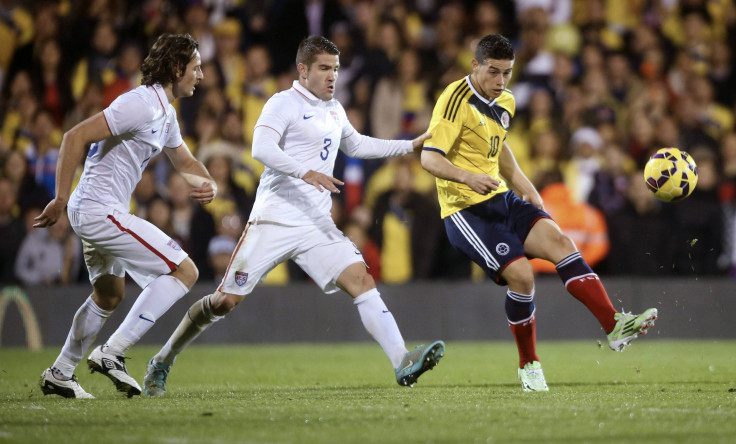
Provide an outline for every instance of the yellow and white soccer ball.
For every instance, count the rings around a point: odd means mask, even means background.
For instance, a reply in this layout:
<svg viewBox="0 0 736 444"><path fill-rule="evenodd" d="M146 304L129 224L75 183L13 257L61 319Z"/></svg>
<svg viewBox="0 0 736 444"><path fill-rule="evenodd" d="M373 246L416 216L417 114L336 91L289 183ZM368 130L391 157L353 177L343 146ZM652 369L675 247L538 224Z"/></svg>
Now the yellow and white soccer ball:
<svg viewBox="0 0 736 444"><path fill-rule="evenodd" d="M648 161L644 170L644 178L648 188L660 201L669 202L683 200L691 194L697 185L698 177L697 166L689 154L674 147L660 148Z"/></svg>

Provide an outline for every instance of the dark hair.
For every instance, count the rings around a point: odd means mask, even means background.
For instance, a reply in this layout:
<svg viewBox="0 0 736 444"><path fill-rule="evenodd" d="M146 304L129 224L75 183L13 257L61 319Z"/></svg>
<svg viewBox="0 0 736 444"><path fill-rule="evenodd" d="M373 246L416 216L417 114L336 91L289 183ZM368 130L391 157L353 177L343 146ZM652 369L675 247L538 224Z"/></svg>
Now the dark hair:
<svg viewBox="0 0 736 444"><path fill-rule="evenodd" d="M340 55L340 51L335 44L326 38L321 36L310 36L301 41L297 52L296 59L297 64L301 63L309 67L315 61L317 56L320 54L326 53L332 55Z"/></svg>
<svg viewBox="0 0 736 444"><path fill-rule="evenodd" d="M482 38L478 44L475 53L475 58L479 63L483 64L486 59L505 60L514 60L514 49L509 39L499 34L489 34Z"/></svg>
<svg viewBox="0 0 736 444"><path fill-rule="evenodd" d="M156 41L141 66L142 77L141 84L148 86L158 83L163 86L167 86L177 81L183 76L186 65L194 58L194 51L198 49L199 43L188 34L162 34Z"/></svg>

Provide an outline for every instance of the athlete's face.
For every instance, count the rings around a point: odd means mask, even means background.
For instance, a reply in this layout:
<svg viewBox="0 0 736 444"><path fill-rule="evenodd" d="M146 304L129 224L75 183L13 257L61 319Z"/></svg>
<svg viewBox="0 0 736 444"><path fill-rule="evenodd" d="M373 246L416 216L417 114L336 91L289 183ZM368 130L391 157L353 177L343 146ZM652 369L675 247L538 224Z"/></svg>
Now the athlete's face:
<svg viewBox="0 0 736 444"><path fill-rule="evenodd" d="M514 60L508 60L486 59L482 64L475 59L472 60L473 74L473 78L482 95L491 100L499 97L508 84L512 74Z"/></svg>
<svg viewBox="0 0 736 444"><path fill-rule="evenodd" d="M196 86L204 76L201 69L201 59L199 51L195 49L193 58L190 61L185 68L183 76L173 84L173 91L175 98L182 97L190 97L192 96Z"/></svg>
<svg viewBox="0 0 736 444"><path fill-rule="evenodd" d="M301 85L307 88L310 92L323 101L331 100L334 95L336 83L338 77L339 61L339 56L325 53L318 54L315 61L309 66L300 63L297 67L299 72L299 81Z"/></svg>

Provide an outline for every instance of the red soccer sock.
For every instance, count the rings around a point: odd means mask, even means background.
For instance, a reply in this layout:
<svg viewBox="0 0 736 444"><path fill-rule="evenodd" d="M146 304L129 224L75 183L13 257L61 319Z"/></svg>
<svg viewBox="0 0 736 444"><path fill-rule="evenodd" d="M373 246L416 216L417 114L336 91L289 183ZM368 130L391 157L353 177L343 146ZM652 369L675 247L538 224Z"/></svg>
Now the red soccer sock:
<svg viewBox="0 0 736 444"><path fill-rule="evenodd" d="M514 336L517 345L519 356L519 368L523 368L525 364L535 361L539 361L539 358L536 353L536 322L535 317L533 314L531 318L532 319L515 324L509 323L510 328Z"/></svg>
<svg viewBox="0 0 736 444"><path fill-rule="evenodd" d="M614 328L616 323L614 316L617 312L613 306L608 296L606 291L597 275L586 275L569 281L566 287L567 291L586 306L593 314L597 319L607 334L611 332Z"/></svg>

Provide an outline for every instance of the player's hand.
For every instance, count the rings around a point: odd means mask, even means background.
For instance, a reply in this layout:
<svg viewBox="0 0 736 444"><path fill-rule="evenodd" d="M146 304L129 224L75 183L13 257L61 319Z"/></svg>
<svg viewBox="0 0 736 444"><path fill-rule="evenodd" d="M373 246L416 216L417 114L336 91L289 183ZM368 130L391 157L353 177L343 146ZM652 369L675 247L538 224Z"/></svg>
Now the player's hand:
<svg viewBox="0 0 736 444"><path fill-rule="evenodd" d="M53 198L47 205L41 214L33 219L37 222L33 224L33 228L42 228L51 226L55 224L61 216L63 210L67 202Z"/></svg>
<svg viewBox="0 0 736 444"><path fill-rule="evenodd" d="M339 194L340 192L336 185L344 186L343 182L333 177L317 172L313 170L309 170L302 178L305 182L316 187L322 193L325 189L333 193Z"/></svg>
<svg viewBox="0 0 736 444"><path fill-rule="evenodd" d="M424 142L432 137L432 133L425 133L412 140L412 145L415 153L419 154L421 153Z"/></svg>
<svg viewBox="0 0 736 444"><path fill-rule="evenodd" d="M500 182L488 175L484 174L476 174L470 173L464 182L464 183L476 192L482 195L486 195L498 189Z"/></svg>
<svg viewBox="0 0 736 444"><path fill-rule="evenodd" d="M202 204L207 204L211 202L215 197L217 193L217 187L209 182L204 182L201 186L197 188L193 188L190 192L190 198L196 200Z"/></svg>
<svg viewBox="0 0 736 444"><path fill-rule="evenodd" d="M522 195L522 200L528 202L542 210L545 211L544 205L541 196L537 193L536 193L532 195Z"/></svg>

